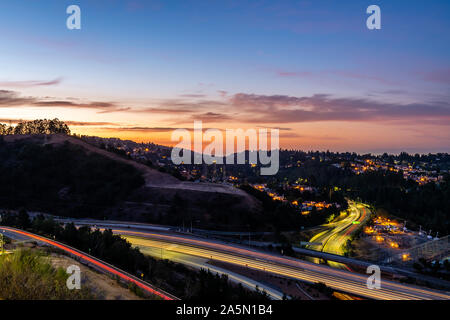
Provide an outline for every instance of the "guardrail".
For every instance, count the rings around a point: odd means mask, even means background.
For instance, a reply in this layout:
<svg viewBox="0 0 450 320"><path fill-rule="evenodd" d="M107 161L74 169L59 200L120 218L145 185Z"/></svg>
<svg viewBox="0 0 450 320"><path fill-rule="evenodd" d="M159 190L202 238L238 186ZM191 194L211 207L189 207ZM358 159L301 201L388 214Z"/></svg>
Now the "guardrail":
<svg viewBox="0 0 450 320"><path fill-rule="evenodd" d="M330 253L312 250L303 248L293 247L293 250L298 253L307 256L319 258L326 260L364 268L375 264L379 266L382 271L389 274L415 278L431 283L434 283L447 289L450 289L450 282L442 279L434 278L430 276L419 274L415 272L393 266L367 261L351 258Z"/></svg>
<svg viewBox="0 0 450 320"><path fill-rule="evenodd" d="M24 235L53 246L63 250L73 256L92 264L94 266L104 272L117 276L125 282L132 283L143 289L147 292L160 297L165 300L180 300L180 299L171 294L148 283L110 264L72 247L54 240L49 239L45 237L36 235L19 229L8 227L0 226L0 229Z"/></svg>

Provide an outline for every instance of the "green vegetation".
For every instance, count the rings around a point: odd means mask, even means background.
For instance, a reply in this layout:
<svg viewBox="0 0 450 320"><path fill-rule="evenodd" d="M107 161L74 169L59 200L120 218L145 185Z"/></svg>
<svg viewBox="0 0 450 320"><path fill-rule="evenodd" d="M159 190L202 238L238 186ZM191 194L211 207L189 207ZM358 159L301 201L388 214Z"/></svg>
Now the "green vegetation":
<svg viewBox="0 0 450 320"><path fill-rule="evenodd" d="M168 209L166 214L148 215L149 219L144 222L176 226L188 225L192 220L193 224L193 228L228 231L248 231L248 225L252 225L252 230L259 230L264 229L261 210L248 204L246 197L218 192L211 192L205 193L179 189L174 191L175 195L169 199L160 200L168 192L164 191L161 196L155 192L157 199L154 195L147 193L146 196L149 202L167 204ZM145 201L145 198L140 198L139 201Z"/></svg>
<svg viewBox="0 0 450 320"><path fill-rule="evenodd" d="M68 126L63 122L56 118L52 120L43 119L30 121L26 121L20 122L14 127L5 125L0 123L0 135L21 135L44 134L70 134L70 130Z"/></svg>
<svg viewBox="0 0 450 320"><path fill-rule="evenodd" d="M448 259L445 259L442 263L438 261L428 261L423 258L419 258L418 261L414 262L413 266L415 270L422 274L433 276L439 278L449 281L450 279L450 263Z"/></svg>
<svg viewBox="0 0 450 320"><path fill-rule="evenodd" d="M92 153L88 154L82 147L68 143L57 145L48 145L36 143L37 136L30 140L24 139L9 143L4 141L0 135L0 206L4 208L15 209L22 207L30 210L47 212L55 215L77 217L103 217L106 212L115 205L126 198L134 190L144 184L144 180L140 172L132 166Z"/></svg>
<svg viewBox="0 0 450 320"><path fill-rule="evenodd" d="M444 153L421 155L410 155L404 152L397 155L384 154L376 157L372 155L358 155L354 153L314 152L306 152L291 150L280 150L280 170L276 176L265 178L259 176L249 168L243 168L236 166L226 170L237 176L245 176L249 182L266 183L273 189L285 183L291 183L301 180L304 184L315 187L321 192L328 190L330 198L325 200L341 204L344 196L354 199L358 198L377 207L386 209L389 213L420 225L424 228L446 234L450 234L450 175L442 170L450 170L450 154ZM376 159L390 165L399 164L410 164L416 168L432 171L445 177L440 183L431 182L421 186L416 181L404 179L402 171L397 173L380 169L376 171L367 171L358 175L354 174L350 168L350 163L357 160ZM333 164L343 164L344 168L338 168Z"/></svg>
<svg viewBox="0 0 450 320"><path fill-rule="evenodd" d="M311 213L305 216L300 213L298 209L292 206L288 203L284 203L278 200L274 200L266 193L255 189L249 185L241 185L240 188L261 201L263 208L263 212L256 223L251 225L253 230L256 225L264 224L274 231L296 230L300 230L301 227L309 227L325 223L329 215L333 213L335 208L326 208L318 212L314 207Z"/></svg>
<svg viewBox="0 0 450 320"><path fill-rule="evenodd" d="M113 234L111 230L106 230L102 232L98 230L93 231L88 227L75 228L74 224L61 225L53 220L38 216L33 221L29 221L27 213L23 210L19 213L4 213L2 223L11 226L23 229L27 228L31 231L58 240L103 260L139 277L143 274L145 280L183 299L208 299L212 301L235 300L268 300L266 293L249 291L240 286L236 287L231 284L226 276L221 277L208 271L195 271L167 260L158 260L142 254L138 248L133 248L129 242L117 235Z"/></svg>
<svg viewBox="0 0 450 320"><path fill-rule="evenodd" d="M0 256L0 299L11 300L70 300L91 299L95 297L87 289L75 290L68 290L66 283L68 276L66 272L61 268L55 269L46 261L46 256L41 252L29 250L17 250L12 254L4 255Z"/></svg>
<svg viewBox="0 0 450 320"><path fill-rule="evenodd" d="M197 228L224 230L267 230L281 232L321 224L330 216L346 208L346 197L360 200L386 210L391 214L409 220L409 226L419 225L428 230L438 231L442 234L450 234L450 175L443 173L444 179L438 183L431 182L424 185L403 178L403 172L379 171L367 171L358 175L354 174L350 168L351 161L375 158L369 155L358 156L354 153L306 152L285 150L280 151L280 170L275 177L260 177L258 168L245 165L226 165L226 172L252 183L266 183L269 188L284 196L289 201L310 201L336 203L342 208L331 207L317 212L313 210L308 216L302 216L290 205L275 201L244 184L241 188L260 200L263 205L262 211L257 208L250 209L240 198L218 193L202 197L194 193L190 196L170 196L164 191L138 189L145 184L142 175L135 167L94 153L89 153L83 148L67 142L60 145L45 144L45 134L71 134L67 125L57 119L49 120L44 119L18 123L14 128L0 123L0 207L10 209L25 208L29 210L46 212L61 216L103 218L107 216L123 217L147 222L174 225L180 225L194 221ZM437 173L449 168L450 158L449 154L425 155L410 155L402 153L398 156L384 154L376 158L389 164L406 162ZM156 204L151 210L144 206L130 212L129 207L120 205L128 200L138 203L146 202ZM314 188L313 192L302 192L285 186L293 183L300 183ZM5 135L33 135L33 137L6 143ZM180 178L171 167L159 170L169 172ZM109 150L127 157L123 150Z"/></svg>
<svg viewBox="0 0 450 320"><path fill-rule="evenodd" d="M341 181L341 186L346 189L350 189L353 197L359 197L363 201L385 209L390 213L402 218L412 221L426 229L431 229L438 231L442 234L450 234L450 175L445 175L443 181L438 185L433 182L420 186L415 182L411 180L405 180L402 173L380 171L369 172L358 175L354 175Z"/></svg>

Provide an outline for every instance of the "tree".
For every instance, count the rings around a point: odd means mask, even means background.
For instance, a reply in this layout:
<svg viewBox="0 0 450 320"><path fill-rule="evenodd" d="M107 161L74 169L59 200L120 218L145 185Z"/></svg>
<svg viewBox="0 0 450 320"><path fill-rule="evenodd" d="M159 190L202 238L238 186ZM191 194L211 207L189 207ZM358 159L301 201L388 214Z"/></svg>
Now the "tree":
<svg viewBox="0 0 450 320"><path fill-rule="evenodd" d="M7 135L12 133L13 128L10 126L6 126L8 125L2 124L0 122L0 135Z"/></svg>
<svg viewBox="0 0 450 320"><path fill-rule="evenodd" d="M26 229L29 227L30 227L31 223L27 211L23 208L22 207L19 211L17 219L19 228Z"/></svg>
<svg viewBox="0 0 450 320"><path fill-rule="evenodd" d="M56 118L52 120L42 119L30 121L22 121L18 123L15 127L8 127L4 124L0 124L0 135L6 135L13 134L18 135L41 134L70 134L70 130L68 126L63 122Z"/></svg>

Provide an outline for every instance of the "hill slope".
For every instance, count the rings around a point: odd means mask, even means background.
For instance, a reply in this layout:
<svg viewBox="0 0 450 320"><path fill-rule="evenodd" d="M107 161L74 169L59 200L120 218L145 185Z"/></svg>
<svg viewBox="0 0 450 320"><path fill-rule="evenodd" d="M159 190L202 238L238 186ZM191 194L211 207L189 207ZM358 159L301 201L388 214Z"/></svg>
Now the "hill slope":
<svg viewBox="0 0 450 320"><path fill-rule="evenodd" d="M0 155L0 206L8 208L26 207L31 210L40 210L63 216L82 217L102 217L179 225L194 221L197 227L236 228L250 224L254 225L258 223L259 202L243 191L230 186L210 183L199 183L180 181L172 176L89 144L76 138L65 135L15 135L2 137Z"/></svg>

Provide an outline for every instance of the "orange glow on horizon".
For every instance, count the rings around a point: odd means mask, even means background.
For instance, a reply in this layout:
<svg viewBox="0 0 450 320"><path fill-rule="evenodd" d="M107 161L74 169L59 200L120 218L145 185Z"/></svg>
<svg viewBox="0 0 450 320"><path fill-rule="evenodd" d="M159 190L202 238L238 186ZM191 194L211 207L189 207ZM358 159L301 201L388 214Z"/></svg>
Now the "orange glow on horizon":
<svg viewBox="0 0 450 320"><path fill-rule="evenodd" d="M381 153L386 151L395 153L401 151L424 153L420 149L428 150L432 148L439 152L443 152L446 147L443 141L447 141L450 134L449 130L444 130L440 127L423 124L419 127L424 134L411 138L412 131L405 125L397 125L373 121L358 122L340 121L293 123L275 123L259 124L248 122L244 119L225 122L203 122L203 129L216 128L220 130L241 128L245 130L251 128L255 129L266 128L280 128L279 136L280 148L285 149L332 151L338 152L353 151L360 153L366 152ZM77 134L104 137L112 137L139 142L149 142L172 147L178 143L171 141L171 134L174 127L192 129L193 121L188 115L178 114L178 118L185 119L174 124L175 120L168 119L166 115L144 115L129 113L99 113L88 110L66 110L47 108L42 108L38 110L31 108L22 108L18 116L16 108L1 111L0 119L22 119L20 114L27 114L26 120L46 118L58 118L63 121L70 122L84 122L84 125L69 124L71 131Z"/></svg>

